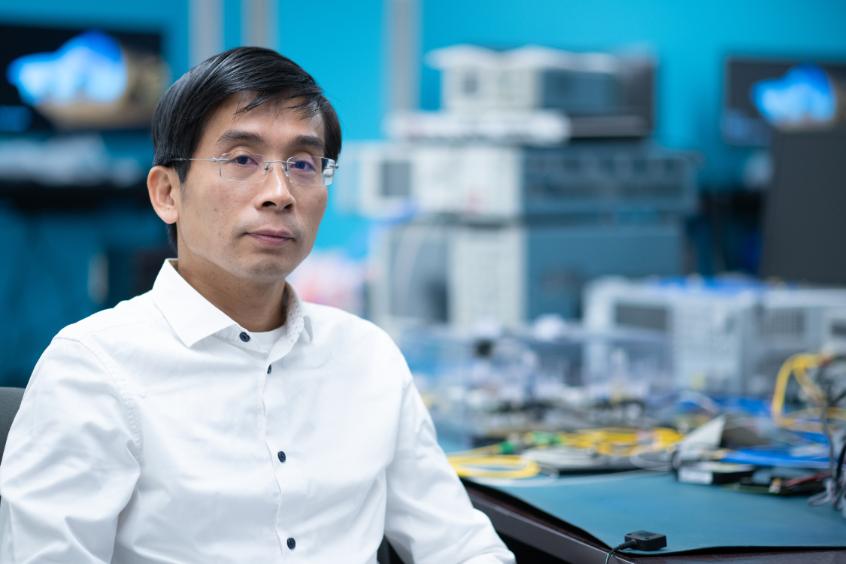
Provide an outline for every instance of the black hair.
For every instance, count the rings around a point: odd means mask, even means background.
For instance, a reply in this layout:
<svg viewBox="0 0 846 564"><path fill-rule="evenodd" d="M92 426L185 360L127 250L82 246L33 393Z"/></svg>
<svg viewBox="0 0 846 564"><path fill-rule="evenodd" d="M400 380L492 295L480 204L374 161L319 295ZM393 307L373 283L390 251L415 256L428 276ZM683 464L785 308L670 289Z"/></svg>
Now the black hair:
<svg viewBox="0 0 846 564"><path fill-rule="evenodd" d="M207 121L218 108L233 95L243 92L251 92L255 97L238 112L247 112L266 103L298 99L297 109L308 115L322 115L325 131L326 156L336 160L341 151L341 128L336 112L313 77L291 60L270 49L255 47L237 47L212 56L189 70L167 90L159 101L153 116L152 131L154 150L153 165L171 166L175 169L182 183L186 178L192 162L174 160L192 157L203 134ZM177 224L169 224L168 231L171 243L176 248Z"/></svg>

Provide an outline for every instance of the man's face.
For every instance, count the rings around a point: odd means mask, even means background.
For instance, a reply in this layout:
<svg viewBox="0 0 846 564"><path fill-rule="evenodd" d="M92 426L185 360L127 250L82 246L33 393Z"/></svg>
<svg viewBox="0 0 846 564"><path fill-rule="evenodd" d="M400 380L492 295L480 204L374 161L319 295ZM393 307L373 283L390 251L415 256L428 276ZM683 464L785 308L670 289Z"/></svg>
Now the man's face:
<svg viewBox="0 0 846 564"><path fill-rule="evenodd" d="M173 196L177 210L179 270L184 274L233 277L247 283L280 283L310 253L327 201L327 188L322 186L300 187L290 183L280 163L275 163L267 174L261 169L249 181L237 181L221 177L218 163L194 160L182 188ZM309 117L292 107L297 101L264 104L248 112L236 113L252 98L248 94L229 98L209 119L193 157L205 158L244 153L261 156L266 160L285 160L305 153L318 157L324 156L325 137L323 120L320 114Z"/></svg>

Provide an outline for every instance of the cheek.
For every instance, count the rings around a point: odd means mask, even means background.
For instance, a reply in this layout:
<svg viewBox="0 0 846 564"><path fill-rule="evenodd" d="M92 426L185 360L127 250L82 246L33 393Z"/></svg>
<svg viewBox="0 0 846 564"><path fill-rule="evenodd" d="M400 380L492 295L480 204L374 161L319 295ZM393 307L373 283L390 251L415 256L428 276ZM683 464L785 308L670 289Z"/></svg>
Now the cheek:
<svg viewBox="0 0 846 564"><path fill-rule="evenodd" d="M312 243L316 239L320 224L326 208L326 203L325 202L315 202L307 211L304 215L304 225L309 232Z"/></svg>
<svg viewBox="0 0 846 564"><path fill-rule="evenodd" d="M180 223L185 223L186 234L189 232L193 234L194 243L202 245L204 241L218 240L226 236L233 223L233 218L228 216L227 211L228 207L227 202L201 202L196 199L188 203L187 209L184 210L184 218Z"/></svg>
<svg viewBox="0 0 846 564"><path fill-rule="evenodd" d="M312 210L311 216L316 223L319 223L323 216L327 207L328 203L328 193L324 193L319 195L319 196L314 203Z"/></svg>
<svg viewBox="0 0 846 564"><path fill-rule="evenodd" d="M236 222L238 213L245 206L245 202L237 198L237 195L231 194L224 197L220 197L206 203L205 215L208 223L207 229L216 232L222 232Z"/></svg>

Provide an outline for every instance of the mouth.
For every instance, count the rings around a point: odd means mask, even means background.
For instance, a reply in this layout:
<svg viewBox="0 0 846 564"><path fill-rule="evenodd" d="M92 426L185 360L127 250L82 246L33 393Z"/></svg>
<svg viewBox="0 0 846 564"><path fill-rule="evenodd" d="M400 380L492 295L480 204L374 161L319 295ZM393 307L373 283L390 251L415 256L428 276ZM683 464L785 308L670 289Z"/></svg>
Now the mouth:
<svg viewBox="0 0 846 564"><path fill-rule="evenodd" d="M274 245L279 245L294 241L296 240L295 236L290 232L286 230L268 229L258 229L260 230L251 231L246 233L248 236L262 243Z"/></svg>

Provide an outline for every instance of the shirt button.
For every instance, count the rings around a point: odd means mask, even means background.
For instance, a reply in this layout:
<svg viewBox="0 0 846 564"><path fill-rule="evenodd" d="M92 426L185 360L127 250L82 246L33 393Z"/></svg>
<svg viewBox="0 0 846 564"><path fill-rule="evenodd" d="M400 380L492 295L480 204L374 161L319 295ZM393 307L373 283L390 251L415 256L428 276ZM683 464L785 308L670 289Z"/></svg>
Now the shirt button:
<svg viewBox="0 0 846 564"><path fill-rule="evenodd" d="M296 542L294 538L292 537L287 539L287 545L289 549L294 550L296 546Z"/></svg>
<svg viewBox="0 0 846 564"><path fill-rule="evenodd" d="M268 365L267 370L267 374L270 374L272 371L272 365Z"/></svg>
<svg viewBox="0 0 846 564"><path fill-rule="evenodd" d="M287 457L284 451L279 451L277 454L277 456L279 460L281 463L285 463L287 458Z"/></svg>
<svg viewBox="0 0 846 564"><path fill-rule="evenodd" d="M249 334L245 332L241 332L239 336L241 341L246 342L250 341L250 336Z"/></svg>

